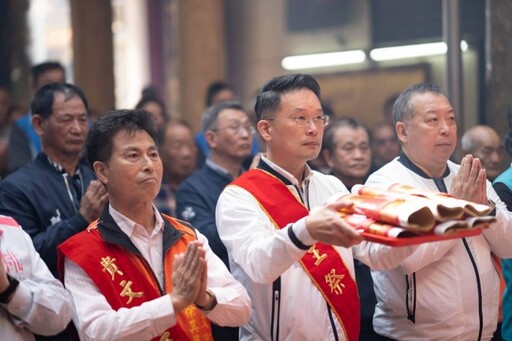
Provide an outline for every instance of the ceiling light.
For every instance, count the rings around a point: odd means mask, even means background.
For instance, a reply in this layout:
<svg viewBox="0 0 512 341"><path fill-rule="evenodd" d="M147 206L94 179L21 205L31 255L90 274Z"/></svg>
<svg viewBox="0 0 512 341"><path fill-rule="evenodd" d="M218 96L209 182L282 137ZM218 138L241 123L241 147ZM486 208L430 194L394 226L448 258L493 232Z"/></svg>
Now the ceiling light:
<svg viewBox="0 0 512 341"><path fill-rule="evenodd" d="M406 58L410 58L443 54L447 53L447 46L445 42L435 42L437 43L432 43L412 45L401 46L382 48L377 48L370 51L370 58L375 61L382 61L399 59ZM461 50L465 52L468 48L468 44L464 41L461 41Z"/></svg>
<svg viewBox="0 0 512 341"><path fill-rule="evenodd" d="M281 64L284 69L289 70L294 70L303 69L324 67L342 65L361 63L365 61L366 55L364 51L360 50L353 50L351 51L337 52L305 55L291 56L283 58Z"/></svg>

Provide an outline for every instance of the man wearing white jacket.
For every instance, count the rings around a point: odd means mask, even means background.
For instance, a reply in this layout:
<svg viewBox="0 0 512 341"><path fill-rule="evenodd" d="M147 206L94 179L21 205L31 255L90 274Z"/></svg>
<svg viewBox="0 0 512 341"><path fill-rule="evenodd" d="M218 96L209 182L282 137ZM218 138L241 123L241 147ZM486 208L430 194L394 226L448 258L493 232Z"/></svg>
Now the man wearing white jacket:
<svg viewBox="0 0 512 341"><path fill-rule="evenodd" d="M71 297L67 290L62 285L51 273L36 251L29 236L18 224L14 219L0 215L0 329L1 339L10 341L21 340L34 340L34 334L38 334L48 336L57 334L66 328L71 319L72 312Z"/></svg>
<svg viewBox="0 0 512 341"><path fill-rule="evenodd" d="M400 156L372 174L366 182L368 186L387 188L392 184L399 183L433 191L446 192L463 199L492 206L497 220L479 236L423 244L396 269L385 271L372 271L377 300L374 322L376 332L389 338L399 340L490 340L497 325L499 299L499 278L491 260L491 251L503 258L512 258L512 238L511 217L489 182L479 159L466 155L458 165L448 160L456 148L457 132L455 113L449 101L439 88L431 84L417 84L408 88L399 96L394 105L394 118L396 131L402 147Z"/></svg>
<svg viewBox="0 0 512 341"><path fill-rule="evenodd" d="M252 300L251 320L240 328L240 340L321 341L347 340L354 341L359 340L359 298L354 277L352 246L358 244L358 254L372 261L377 268L395 268L405 256L410 255L414 248L394 248L363 242L360 234L339 216L338 209L351 206L349 201L339 201L325 204L329 197L348 193L347 189L337 178L311 170L306 162L319 155L324 128L328 122L320 104L320 86L310 75L292 74L273 78L260 89L255 106L258 130L266 144L267 150L257 167L243 174L224 190L219 199L216 210L216 221L220 237L227 249L233 276L245 286ZM372 258L372 249L386 251L386 256Z"/></svg>

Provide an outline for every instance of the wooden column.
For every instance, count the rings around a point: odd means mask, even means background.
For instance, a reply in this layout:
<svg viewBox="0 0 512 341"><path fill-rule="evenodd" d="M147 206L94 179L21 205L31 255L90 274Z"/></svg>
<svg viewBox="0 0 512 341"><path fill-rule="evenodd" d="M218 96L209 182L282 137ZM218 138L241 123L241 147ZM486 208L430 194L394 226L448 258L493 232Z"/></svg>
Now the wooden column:
<svg viewBox="0 0 512 341"><path fill-rule="evenodd" d="M171 109L173 116L179 116L190 122L196 131L200 130L200 117L205 108L204 101L207 88L212 81L227 80L226 70L227 60L225 29L225 0L189 0L185 1L171 0L168 4L171 11L172 30L166 39L174 39L172 50L169 54L172 61L166 61L171 67L167 76L167 87L172 104Z"/></svg>
<svg viewBox="0 0 512 341"><path fill-rule="evenodd" d="M510 44L510 38L512 35L512 25L510 25L510 19L512 15L512 2L508 1L494 0L487 0L487 34L486 39L487 43L486 60L487 69L486 82L486 108L485 123L497 129L501 136L508 133L507 114L507 110L512 104L512 98L510 90L512 89L512 63L510 62L512 55L512 44Z"/></svg>
<svg viewBox="0 0 512 341"><path fill-rule="evenodd" d="M90 110L101 114L108 110L114 109L115 105L114 84L113 49L111 23L112 19L112 13L110 1L100 0L70 0L71 19L73 34L74 83L84 90L89 101Z"/></svg>

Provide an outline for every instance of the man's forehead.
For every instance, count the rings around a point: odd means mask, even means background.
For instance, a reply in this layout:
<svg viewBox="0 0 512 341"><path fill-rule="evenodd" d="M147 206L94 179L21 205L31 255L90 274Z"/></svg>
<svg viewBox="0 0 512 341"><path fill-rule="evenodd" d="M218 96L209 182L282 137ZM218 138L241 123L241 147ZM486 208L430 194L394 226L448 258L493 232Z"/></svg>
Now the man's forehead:
<svg viewBox="0 0 512 341"><path fill-rule="evenodd" d="M437 106L441 104L449 106L451 109L451 105L447 97L440 93L428 92L425 92L421 93L417 93L412 96L410 101L412 105L416 105L419 104L425 106Z"/></svg>
<svg viewBox="0 0 512 341"><path fill-rule="evenodd" d="M65 77L63 72L59 69L52 69L42 74L38 77L36 81L36 86L41 87L48 84L59 82L63 82L65 81Z"/></svg>
<svg viewBox="0 0 512 341"><path fill-rule="evenodd" d="M227 108L222 110L219 114L217 118L217 120L226 120L239 119L237 118L244 119L248 119L248 116L246 112L242 110L234 108Z"/></svg>

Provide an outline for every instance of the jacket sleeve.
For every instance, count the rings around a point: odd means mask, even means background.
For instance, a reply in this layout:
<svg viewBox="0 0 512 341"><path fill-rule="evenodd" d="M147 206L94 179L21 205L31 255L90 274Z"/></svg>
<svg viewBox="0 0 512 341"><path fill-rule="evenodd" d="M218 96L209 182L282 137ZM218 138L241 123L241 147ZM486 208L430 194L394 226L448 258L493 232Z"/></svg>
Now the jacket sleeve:
<svg viewBox="0 0 512 341"><path fill-rule="evenodd" d="M228 186L221 195L217 204L216 213L216 221L220 237L227 249L234 262L238 264L255 283L271 283L305 254L306 250L298 248L290 239L287 229L294 228L295 234L300 229L305 230L304 218L294 223L277 230L270 220L263 212L256 200L244 189L234 186ZM303 227L295 231L299 224Z"/></svg>
<svg viewBox="0 0 512 341"><path fill-rule="evenodd" d="M31 237L36 250L52 272L56 275L57 246L64 241L78 232L86 228L88 224L84 217L78 212L68 219L64 219L48 226L41 226L41 222L47 221L48 217L43 217L41 212L35 207L36 205L33 200L17 189L13 183L7 182L0 184L0 213L14 218Z"/></svg>
<svg viewBox="0 0 512 341"><path fill-rule="evenodd" d="M72 308L71 297L69 293L58 280L54 278L46 265L42 260L35 250L29 236L20 229L18 233L23 234L24 244L24 248L23 252L30 255L30 266L32 271L27 278L19 278L20 283L13 296L6 308L14 324L21 328L27 329L34 333L42 335L54 335L65 329L71 319L72 313Z"/></svg>
<svg viewBox="0 0 512 341"><path fill-rule="evenodd" d="M219 326L229 326L234 327L242 325L248 322L251 312L251 301L247 292L243 285L236 280L234 278L228 270L220 258L215 255L209 247L205 236L198 232L198 240L202 242L206 251L206 258L208 273L207 286L215 295L218 303L211 311L206 313L207 318Z"/></svg>
<svg viewBox="0 0 512 341"><path fill-rule="evenodd" d="M491 250L498 256L502 258L512 258L512 249L510 246L512 243L512 213L508 210L506 205L499 197L493 188L490 182L487 182L487 197L495 203L496 213L496 222L492 224L482 232L491 246Z"/></svg>

